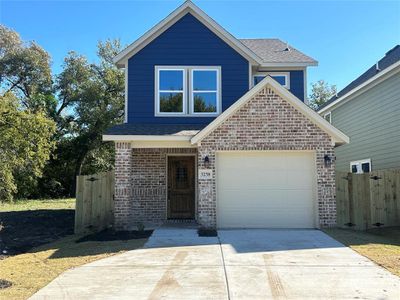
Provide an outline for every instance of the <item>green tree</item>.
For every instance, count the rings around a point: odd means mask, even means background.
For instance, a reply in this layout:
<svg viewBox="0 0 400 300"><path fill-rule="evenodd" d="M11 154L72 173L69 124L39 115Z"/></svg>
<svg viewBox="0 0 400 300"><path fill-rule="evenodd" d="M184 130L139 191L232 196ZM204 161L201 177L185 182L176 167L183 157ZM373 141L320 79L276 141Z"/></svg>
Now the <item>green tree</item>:
<svg viewBox="0 0 400 300"><path fill-rule="evenodd" d="M25 178L25 182L29 182L42 175L42 170L54 147L54 143L51 138L55 130L55 123L47 117L43 112L34 112L19 109L18 99L10 92L8 93L0 97L0 200L11 200L18 190L18 186L16 183L16 176L21 176L22 173Z"/></svg>
<svg viewBox="0 0 400 300"><path fill-rule="evenodd" d="M27 43L23 42L18 34L4 26L0 25L0 87L2 91L0 95L4 96L6 93L11 92L15 95L23 107L32 111L39 111L44 109L48 112L55 109L57 102L52 92L52 79L50 65L50 56L46 51L34 42Z"/></svg>
<svg viewBox="0 0 400 300"><path fill-rule="evenodd" d="M57 77L55 87L58 95L59 103L55 116L58 128L57 137L57 143L58 147L53 158L46 168L45 175L40 184L43 192L47 192L57 186L67 194L74 194L74 183L76 175L95 173L111 169L113 165L114 149L112 145L102 142L102 134L111 126L122 122L124 111L124 72L116 68L111 59L120 51L120 44L118 40L108 40L98 44L98 54L99 62L91 65L85 57L74 52L70 52L64 61L63 70Z"/></svg>
<svg viewBox="0 0 400 300"><path fill-rule="evenodd" d="M330 85L326 82L324 80L320 80L315 83L312 84L312 88L311 93L309 97L309 105L312 109L317 110L326 102L337 93L337 90L336 85Z"/></svg>

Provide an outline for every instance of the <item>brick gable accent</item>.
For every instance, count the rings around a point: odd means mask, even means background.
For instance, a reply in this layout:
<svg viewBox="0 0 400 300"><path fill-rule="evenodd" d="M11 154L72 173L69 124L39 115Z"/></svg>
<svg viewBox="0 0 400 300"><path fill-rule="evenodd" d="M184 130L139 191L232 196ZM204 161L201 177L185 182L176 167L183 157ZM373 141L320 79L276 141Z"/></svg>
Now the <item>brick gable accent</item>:
<svg viewBox="0 0 400 300"><path fill-rule="evenodd" d="M334 174L334 162L327 168L324 164L324 156L327 155L332 158L334 154L331 137L323 131L288 103L271 88L266 87L244 105L200 142L198 146L198 168L212 168L214 178L205 180L199 178L198 219L202 226L216 228L216 193L215 160L217 151L240 150L314 150L316 155L317 179L317 194L319 223L321 227L334 226L336 222L335 183ZM204 166L204 156L209 156L209 166Z"/></svg>

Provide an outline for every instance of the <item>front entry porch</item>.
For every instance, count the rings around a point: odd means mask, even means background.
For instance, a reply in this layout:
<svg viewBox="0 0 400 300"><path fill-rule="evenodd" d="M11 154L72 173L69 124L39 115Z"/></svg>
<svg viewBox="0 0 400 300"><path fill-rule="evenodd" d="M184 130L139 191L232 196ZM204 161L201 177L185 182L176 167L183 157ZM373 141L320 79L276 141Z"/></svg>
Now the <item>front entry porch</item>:
<svg viewBox="0 0 400 300"><path fill-rule="evenodd" d="M197 147L183 148L136 148L130 143L116 143L115 194L116 198L114 212L116 230L127 230L136 229L139 224L143 224L147 228L152 228L160 226L167 222L180 221L195 221L197 213L196 192Z"/></svg>

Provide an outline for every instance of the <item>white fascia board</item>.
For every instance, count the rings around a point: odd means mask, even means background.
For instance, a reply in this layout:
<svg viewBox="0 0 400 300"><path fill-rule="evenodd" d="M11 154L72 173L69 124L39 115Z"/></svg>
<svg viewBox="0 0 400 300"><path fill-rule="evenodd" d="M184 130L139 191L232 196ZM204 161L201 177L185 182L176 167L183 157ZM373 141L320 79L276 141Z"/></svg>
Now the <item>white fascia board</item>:
<svg viewBox="0 0 400 300"><path fill-rule="evenodd" d="M380 72L362 84L353 89L344 95L340 97L330 104L323 108L318 111L319 114L323 114L345 103L358 95L364 92L380 83L384 80L400 71L400 60L394 64Z"/></svg>
<svg viewBox="0 0 400 300"><path fill-rule="evenodd" d="M349 143L349 137L337 129L319 115L286 89L283 87L269 76L268 76L244 95L220 115L191 139L191 144L196 144L200 142L227 119L231 116L238 110L248 101L269 85L284 99L304 115L312 122L332 137L335 145L339 145Z"/></svg>
<svg viewBox="0 0 400 300"><path fill-rule="evenodd" d="M131 147L134 148L138 149L143 148L195 148L198 146L191 144L189 140L188 142L187 140L185 141L135 141L131 142Z"/></svg>
<svg viewBox="0 0 400 300"><path fill-rule="evenodd" d="M262 62L261 58L257 56L254 52L249 49L212 19L199 8L190 1L186 1L164 19L148 31L142 36L114 57L113 62L119 67L124 67L127 60L164 32L182 17L189 12L199 20L203 24L228 44L235 50L251 62L255 64L261 64Z"/></svg>
<svg viewBox="0 0 400 300"><path fill-rule="evenodd" d="M102 135L103 141L125 141L129 142L138 141L190 141L192 137L193 136L172 135Z"/></svg>
<svg viewBox="0 0 400 300"><path fill-rule="evenodd" d="M260 67L269 67L267 68L276 67L303 67L314 66L318 66L318 62L316 61L314 62L273 62L267 63L269 62L264 62L260 64Z"/></svg>

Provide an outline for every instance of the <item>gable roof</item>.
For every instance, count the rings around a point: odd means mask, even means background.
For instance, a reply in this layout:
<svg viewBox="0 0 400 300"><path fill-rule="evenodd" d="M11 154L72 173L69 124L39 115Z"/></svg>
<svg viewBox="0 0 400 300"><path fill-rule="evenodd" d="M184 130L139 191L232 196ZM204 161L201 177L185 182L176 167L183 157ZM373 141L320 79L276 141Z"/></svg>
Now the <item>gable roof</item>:
<svg viewBox="0 0 400 300"><path fill-rule="evenodd" d="M190 1L185 1L185 2L160 22L138 39L118 54L117 54L113 60L115 64L120 67L124 67L126 61L132 56L164 32L181 18L188 13L192 14L197 19L208 28L245 58L251 62L261 64L263 60L233 36Z"/></svg>
<svg viewBox="0 0 400 300"><path fill-rule="evenodd" d="M268 86L272 87L278 94L313 123L332 137L332 141L337 145L349 143L349 137L337 129L323 118L317 113L306 105L275 80L269 76L266 76L263 80L250 90L203 129L191 139L191 144L196 144L200 142L244 105L260 92L260 91Z"/></svg>
<svg viewBox="0 0 400 300"><path fill-rule="evenodd" d="M319 108L319 112L321 113L326 111L330 108L349 96L354 91L361 88L377 79L386 74L399 65L400 61L400 45L396 45L396 46L387 52L384 57L366 71L364 73L354 80Z"/></svg>
<svg viewBox="0 0 400 300"><path fill-rule="evenodd" d="M142 36L114 57L113 61L119 67L124 67L128 59L146 46L169 28L185 15L189 13L197 19L204 25L241 55L254 65L259 65L267 67L294 66L300 67L317 65L317 61L293 48L289 51L283 51L287 44L277 39L237 39L211 18L192 2L187 0L164 19L148 31Z"/></svg>
<svg viewBox="0 0 400 300"><path fill-rule="evenodd" d="M239 39L243 44L255 53L263 60L263 65L270 63L276 64L277 63L283 63L285 66L292 63L297 64L295 65L303 64L307 66L317 65L319 63L312 58L299 51L293 47L276 38L269 39Z"/></svg>

